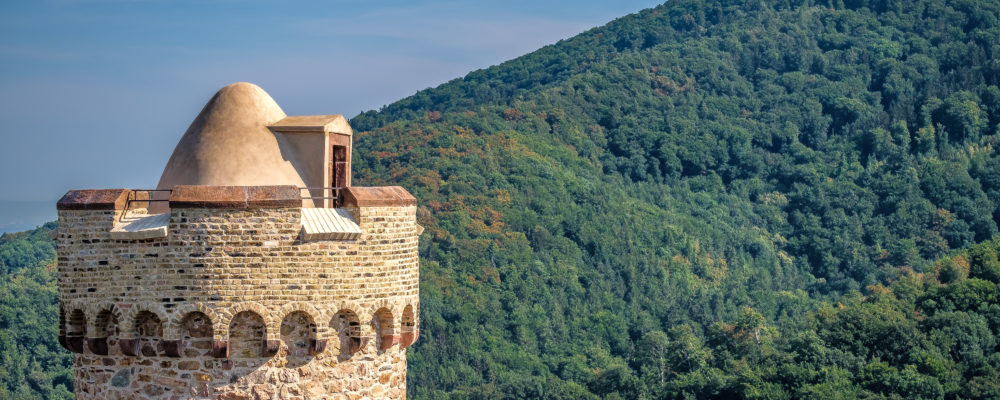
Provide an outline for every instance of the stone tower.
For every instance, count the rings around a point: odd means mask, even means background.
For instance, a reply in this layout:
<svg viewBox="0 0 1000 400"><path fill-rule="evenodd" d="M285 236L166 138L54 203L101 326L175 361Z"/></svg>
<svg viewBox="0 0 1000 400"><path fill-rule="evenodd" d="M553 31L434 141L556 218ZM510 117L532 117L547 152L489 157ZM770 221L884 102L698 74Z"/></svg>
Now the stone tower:
<svg viewBox="0 0 1000 400"><path fill-rule="evenodd" d="M71 190L58 202L59 228L55 234L58 257L61 344L74 353L75 392L78 399L266 399L406 398L406 348L416 340L419 305L417 245L422 228L415 223L415 198L401 187L359 187L350 185L351 128L341 115L287 116L264 91L250 83L237 83L223 88L206 105L179 142L155 190L119 189Z"/></svg>

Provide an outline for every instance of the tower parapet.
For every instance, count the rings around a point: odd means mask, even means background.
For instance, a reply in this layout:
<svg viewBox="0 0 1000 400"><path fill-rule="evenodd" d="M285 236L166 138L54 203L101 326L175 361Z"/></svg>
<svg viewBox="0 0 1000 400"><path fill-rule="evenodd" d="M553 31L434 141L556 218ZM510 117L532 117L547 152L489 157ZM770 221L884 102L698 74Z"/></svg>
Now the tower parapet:
<svg viewBox="0 0 1000 400"><path fill-rule="evenodd" d="M163 399L402 398L406 396L406 350L418 337L419 290L418 237L422 229L415 220L416 199L401 187L306 187L301 182L320 179L349 185L348 167L331 158L338 145L349 147L350 128L343 119L323 118L316 142L324 147L313 157L322 165L314 175L285 184L235 185L184 185L191 174L175 167L159 190L71 190L58 202L59 227L55 235L58 258L60 343L74 353L75 392L78 399ZM231 167L222 160L201 160L219 171ZM223 95L224 88L202 112L204 116ZM300 136L298 125L280 128ZM347 136L347 142L329 140L331 135Z"/></svg>
<svg viewBox="0 0 1000 400"><path fill-rule="evenodd" d="M114 238L112 232L130 214L142 215L142 200L127 200L137 192L122 189L71 191L58 203L60 227L56 238L59 255L60 341L75 353L77 398L127 398L138 393L143 398L241 398L271 398L275 396L321 396L353 393L379 398L405 397L405 349L416 339L419 307L417 241L420 229L415 220L415 199L402 188L345 188L343 209L344 219L360 228L360 235L348 240L307 240L303 228L303 210L298 188L291 186L177 186L170 195L166 234L159 237Z"/></svg>

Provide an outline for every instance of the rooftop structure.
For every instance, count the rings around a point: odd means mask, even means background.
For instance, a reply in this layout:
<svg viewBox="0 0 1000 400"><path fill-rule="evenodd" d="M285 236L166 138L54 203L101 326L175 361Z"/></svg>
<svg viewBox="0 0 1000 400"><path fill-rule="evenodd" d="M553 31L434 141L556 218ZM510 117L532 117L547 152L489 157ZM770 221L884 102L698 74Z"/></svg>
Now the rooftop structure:
<svg viewBox="0 0 1000 400"><path fill-rule="evenodd" d="M401 187L351 187L350 166L352 128L341 115L287 116L261 88L244 82L224 87L209 101L178 143L155 190L106 189L69 191L58 203L59 228L55 234L58 257L61 344L74 352L75 391L78 399L136 398L149 399L406 398L406 349L417 339L419 302L417 241L421 230L415 219L416 199Z"/></svg>

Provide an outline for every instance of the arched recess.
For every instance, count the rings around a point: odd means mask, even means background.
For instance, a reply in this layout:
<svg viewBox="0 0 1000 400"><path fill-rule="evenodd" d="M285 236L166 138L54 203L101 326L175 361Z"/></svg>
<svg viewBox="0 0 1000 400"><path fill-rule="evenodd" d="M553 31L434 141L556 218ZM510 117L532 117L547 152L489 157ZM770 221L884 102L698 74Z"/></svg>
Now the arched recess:
<svg viewBox="0 0 1000 400"><path fill-rule="evenodd" d="M378 348L381 352L387 350L399 341L399 337L396 332L393 315L387 308L381 308L375 312L373 320L373 328L377 338L378 338Z"/></svg>
<svg viewBox="0 0 1000 400"><path fill-rule="evenodd" d="M311 304L307 302L289 302L281 307L277 313L271 314L274 316L283 316L287 317L290 314L296 312L303 312L312 318L313 321L325 321L329 319L327 313ZM317 340L327 338L327 332L328 328L327 324L316 323L316 332L315 337ZM279 323L278 333L280 337L280 322L284 322L283 318Z"/></svg>
<svg viewBox="0 0 1000 400"><path fill-rule="evenodd" d="M258 313L251 311L241 311L234 315L230 321L229 330L229 356L236 358L258 358L266 356L266 324L264 318Z"/></svg>
<svg viewBox="0 0 1000 400"><path fill-rule="evenodd" d="M161 318L154 312L144 310L137 313L134 318L133 329L137 343L139 354L150 357L158 354L161 341L163 337L163 324Z"/></svg>
<svg viewBox="0 0 1000 400"><path fill-rule="evenodd" d="M357 315L351 310L344 309L337 312L330 321L330 327L331 331L336 333L338 339L333 343L337 346L335 350L338 354L338 358L343 361L348 359L355 353L359 351L365 346L367 341L362 337L360 320Z"/></svg>
<svg viewBox="0 0 1000 400"><path fill-rule="evenodd" d="M168 339L183 339L188 333L188 328L183 325L190 314L197 313L205 317L199 321L199 329L206 329L200 326L200 323L207 321L211 324L210 328L215 340L221 340L225 337L228 320L223 320L223 318L216 310L201 303L185 303L176 308L173 313L173 317L166 323L164 337Z"/></svg>
<svg viewBox="0 0 1000 400"><path fill-rule="evenodd" d="M86 334L87 332L86 315L82 309L77 308L72 310L66 320L65 328L66 336L66 346L70 351L78 353L83 353Z"/></svg>
<svg viewBox="0 0 1000 400"><path fill-rule="evenodd" d="M259 316L264 322L266 339L273 339L277 341L279 338L277 333L279 328L280 320L276 321L273 317L273 310L270 309L257 302L241 302L220 311L221 323L216 325L225 327L222 332L215 333L223 333L223 336L228 336L230 332L226 332L232 321L235 316L243 312L252 312Z"/></svg>
<svg viewBox="0 0 1000 400"><path fill-rule="evenodd" d="M181 341L184 347L180 353L186 357L193 357L208 356L212 352L214 331L212 319L205 313L198 311L194 311L186 314L181 319L179 325L182 337Z"/></svg>
<svg viewBox="0 0 1000 400"><path fill-rule="evenodd" d="M287 352L286 359L289 367L297 367L306 364L312 357L315 353L316 341L316 325L312 317L307 313L303 311L296 311L286 315L281 324L280 331L281 340L284 344Z"/></svg>
<svg viewBox="0 0 1000 400"><path fill-rule="evenodd" d="M97 312L93 325L94 329L94 333L87 341L88 347L93 353L101 355L120 355L121 351L119 345L120 333L120 326L118 317L112 308L104 308Z"/></svg>
<svg viewBox="0 0 1000 400"><path fill-rule="evenodd" d="M406 305L401 316L401 323L400 346L402 348L407 348L415 342L417 335L416 324L414 312L412 305Z"/></svg>

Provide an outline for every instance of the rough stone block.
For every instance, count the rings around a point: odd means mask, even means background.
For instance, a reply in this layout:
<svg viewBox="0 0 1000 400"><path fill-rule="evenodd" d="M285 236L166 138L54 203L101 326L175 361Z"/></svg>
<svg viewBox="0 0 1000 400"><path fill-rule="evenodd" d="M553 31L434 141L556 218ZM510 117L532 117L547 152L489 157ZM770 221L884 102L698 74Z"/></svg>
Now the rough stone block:
<svg viewBox="0 0 1000 400"><path fill-rule="evenodd" d="M161 342L162 344L163 354L169 357L180 357L182 354L185 347L185 342L182 340L162 340Z"/></svg>
<svg viewBox="0 0 1000 400"><path fill-rule="evenodd" d="M125 355L132 356L138 356L140 353L140 341L136 339L119 339L119 344L121 352Z"/></svg>
<svg viewBox="0 0 1000 400"><path fill-rule="evenodd" d="M107 338L87 338L87 346L89 350L93 353L97 355L108 355L108 347Z"/></svg>
<svg viewBox="0 0 1000 400"><path fill-rule="evenodd" d="M71 352L78 353L84 353L84 347L85 339L82 337L68 337L66 340L67 347Z"/></svg>

